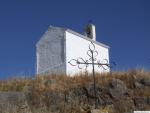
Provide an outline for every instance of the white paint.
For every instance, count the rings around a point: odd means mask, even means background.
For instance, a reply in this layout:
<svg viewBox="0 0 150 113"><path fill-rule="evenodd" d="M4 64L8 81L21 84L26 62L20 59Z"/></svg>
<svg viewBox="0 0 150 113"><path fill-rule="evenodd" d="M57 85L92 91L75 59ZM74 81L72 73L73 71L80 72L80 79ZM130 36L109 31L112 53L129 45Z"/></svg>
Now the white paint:
<svg viewBox="0 0 150 113"><path fill-rule="evenodd" d="M91 28L92 38L95 42L96 40L96 32L95 25L91 24Z"/></svg>
<svg viewBox="0 0 150 113"><path fill-rule="evenodd" d="M37 58L37 74L54 73L65 73L65 56L64 50L65 52L64 43L64 34L65 30L62 28L57 27L53 27L51 26L44 34L38 42L36 46Z"/></svg>
<svg viewBox="0 0 150 113"><path fill-rule="evenodd" d="M78 36L69 32L66 32L66 66L67 74L71 74L72 75L80 72L84 72L86 70L82 69L84 70L78 69L78 67L76 66L72 66L67 62L70 61L72 59L76 59L80 57L84 58L82 59L87 59L88 61L89 57L86 52L90 49L88 47L90 43L90 41L89 40L85 40L85 39ZM99 51L98 52L98 56L96 58L101 61L104 61L102 60L107 59L109 62L109 52L108 48L106 48L95 43L94 42L95 47L95 50ZM100 72L109 72L110 70L108 67L107 70L101 69L103 68L97 68L99 67L95 66L95 71ZM92 66L89 66L88 69L89 72L92 72Z"/></svg>
<svg viewBox="0 0 150 113"><path fill-rule="evenodd" d="M38 71L39 67L39 54L40 53L36 52L36 61L37 59L36 68L36 73L39 73L39 69Z"/></svg>
<svg viewBox="0 0 150 113"><path fill-rule="evenodd" d="M98 56L96 58L101 61L105 60L106 58L109 62L109 47L101 43L94 41L94 40L87 37L71 30L58 27L53 27L51 26L44 34L38 42L36 46L36 54L37 64L36 66L37 74L56 73L63 73L69 75L73 75L81 72L85 72L85 69L80 70L77 66L71 66L68 62L72 59L76 59L80 57L81 57L84 59L89 60L89 55L88 57L87 52L89 49L88 47L91 41L94 43L95 47L95 48L98 52ZM110 70L107 66L107 70L102 69L104 68L98 68L96 65L95 67L95 71L100 72L109 72ZM95 26L93 26L93 31L91 32L95 33L95 34L92 35L95 36L95 40L96 40ZM89 72L92 72L92 66L90 66L87 68ZM102 62L100 63L104 63L106 62Z"/></svg>

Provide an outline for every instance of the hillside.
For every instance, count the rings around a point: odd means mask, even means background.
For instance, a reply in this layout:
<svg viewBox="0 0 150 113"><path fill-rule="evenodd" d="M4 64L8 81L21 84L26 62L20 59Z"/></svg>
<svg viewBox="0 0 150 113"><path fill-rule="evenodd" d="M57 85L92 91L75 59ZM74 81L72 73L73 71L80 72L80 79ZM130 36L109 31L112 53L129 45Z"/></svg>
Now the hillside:
<svg viewBox="0 0 150 113"><path fill-rule="evenodd" d="M0 113L106 113L104 112L113 113L131 113L135 110L150 110L150 72L145 71L141 69L142 70L132 70L125 72L114 72L107 74L96 74L96 92L97 108L95 111L95 99L93 87L93 75L87 75L81 74L74 77L68 77L64 75L60 75L38 76L34 79L17 78L6 80L0 81Z"/></svg>

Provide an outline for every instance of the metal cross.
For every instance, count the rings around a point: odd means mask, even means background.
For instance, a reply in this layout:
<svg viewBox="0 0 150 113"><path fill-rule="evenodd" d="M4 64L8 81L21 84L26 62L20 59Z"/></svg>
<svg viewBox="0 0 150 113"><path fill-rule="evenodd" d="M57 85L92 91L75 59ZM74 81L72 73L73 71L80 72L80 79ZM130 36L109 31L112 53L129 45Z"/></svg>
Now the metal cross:
<svg viewBox="0 0 150 113"><path fill-rule="evenodd" d="M95 50L95 46L92 41L89 45L89 50L87 52L88 57L89 55L89 60L84 60L84 59L80 57L77 59L73 59L68 62L70 64L73 66L78 66L79 70L80 69L84 68L80 66L83 65L84 65L86 70L88 69L86 68L90 65L92 65L92 70L94 85L94 89L95 103L95 108L97 108L97 104L96 93L96 88L95 73L95 66L96 64L99 68L103 68L104 70L108 70L106 69L111 68L110 63L109 65L108 59L104 59L103 62L100 62L100 60L97 60L96 57L98 54L99 53Z"/></svg>

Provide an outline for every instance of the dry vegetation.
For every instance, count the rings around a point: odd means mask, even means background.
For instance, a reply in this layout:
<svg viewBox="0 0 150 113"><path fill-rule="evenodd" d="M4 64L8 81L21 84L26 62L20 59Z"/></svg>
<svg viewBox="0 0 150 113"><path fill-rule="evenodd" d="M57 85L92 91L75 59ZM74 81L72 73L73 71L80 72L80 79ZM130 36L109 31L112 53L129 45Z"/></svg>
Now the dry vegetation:
<svg viewBox="0 0 150 113"><path fill-rule="evenodd" d="M38 76L34 79L16 79L18 78L8 80L4 80L0 81L0 91L14 91L23 92L27 96L27 100L29 104L31 111L37 113L46 113L50 111L50 112L71 113L90 113L88 109L93 109L94 103L94 98L89 96L91 92L88 92L88 97L87 99L87 95L83 94L84 96L81 94L85 92L82 90L86 88L86 91L89 91L89 87L93 82L93 76L89 74L89 75L80 74L76 76L72 77L67 76L63 75L59 75L51 74L52 75L42 76ZM142 69L134 69L136 70L132 70L125 72L116 72L105 74L96 74L96 85L98 88L97 90L101 89L101 94L96 94L99 95L101 96L99 97L105 101L100 103L98 109L105 110L103 111L108 111L111 113L115 112L116 113L123 113L128 111L130 113L128 109L137 110L150 110L150 77L150 72L146 71ZM120 97L113 97L109 92L109 88L111 88L110 84L113 78L114 79L115 79L123 81L123 82L127 88L127 93ZM144 105L145 106L141 108L136 106L136 100L140 99L139 98L149 99L145 101L149 101L149 103ZM132 103L133 108L128 108L128 106ZM111 102L105 102L109 100L113 101ZM71 95L76 95L74 96Z"/></svg>

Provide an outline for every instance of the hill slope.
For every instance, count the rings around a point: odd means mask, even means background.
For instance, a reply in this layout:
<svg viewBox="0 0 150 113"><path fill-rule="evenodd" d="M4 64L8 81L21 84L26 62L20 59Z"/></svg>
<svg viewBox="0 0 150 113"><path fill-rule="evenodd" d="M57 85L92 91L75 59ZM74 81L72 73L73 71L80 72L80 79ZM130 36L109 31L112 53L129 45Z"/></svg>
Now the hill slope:
<svg viewBox="0 0 150 113"><path fill-rule="evenodd" d="M35 79L19 79L19 78L2 81L0 81L0 103L0 112L7 113L10 111L14 113L23 113L21 112L30 113L89 113L93 112L94 113L93 109L95 109L95 97L93 87L93 75L85 75L81 74L74 77L68 77L64 75L37 76ZM150 73L143 70L131 70L127 72L115 72L107 74L96 74L96 100L97 110L103 111L103 112L107 111L109 113L131 113L135 110L150 110ZM12 102L12 98L16 98L13 100Z"/></svg>

